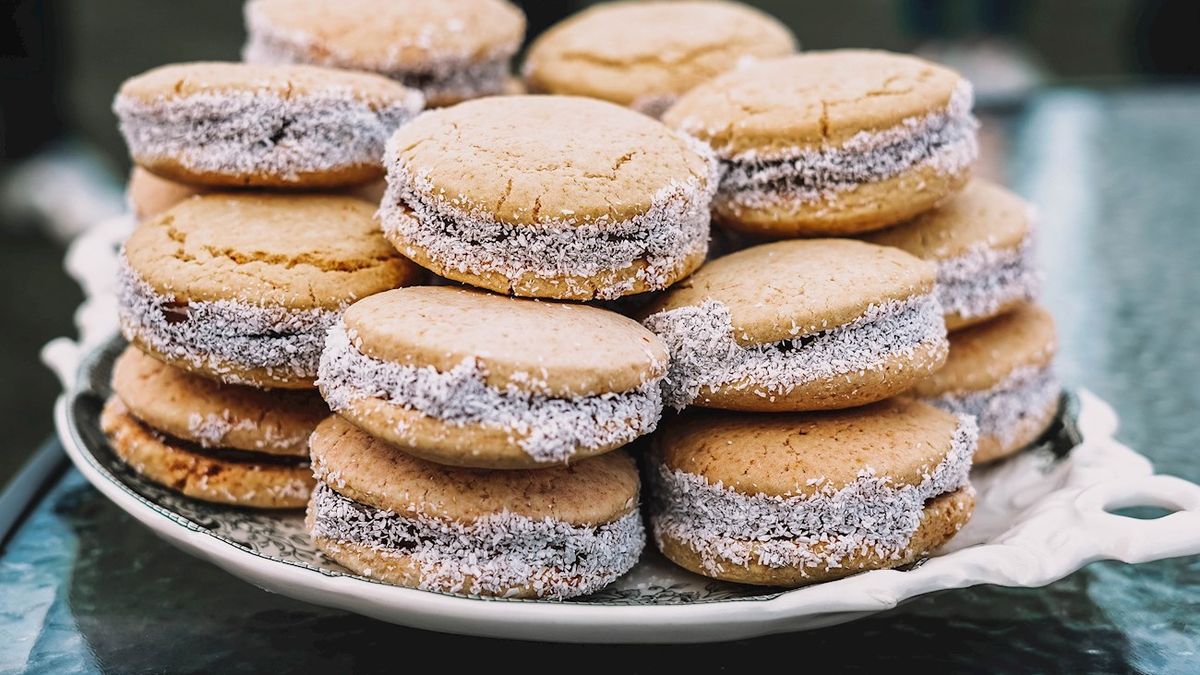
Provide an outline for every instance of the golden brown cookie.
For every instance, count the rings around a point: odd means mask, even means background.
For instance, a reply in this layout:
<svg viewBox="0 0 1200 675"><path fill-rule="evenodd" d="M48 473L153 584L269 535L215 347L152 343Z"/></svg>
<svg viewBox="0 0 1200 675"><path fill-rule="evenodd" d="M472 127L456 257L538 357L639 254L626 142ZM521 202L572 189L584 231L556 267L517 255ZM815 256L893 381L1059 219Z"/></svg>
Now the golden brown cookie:
<svg viewBox="0 0 1200 675"><path fill-rule="evenodd" d="M451 465L499 469L527 469L569 463L615 449L655 429L662 407L659 385L667 369L667 351L659 339L632 319L596 307L510 298L461 288L424 286L382 293L352 305L329 333L320 364L319 388L332 409L371 434L424 459Z"/></svg>
<svg viewBox="0 0 1200 675"><path fill-rule="evenodd" d="M669 290L643 310L643 323L665 341L671 354L671 368L664 382L665 402L679 410L688 405L751 411L796 411L846 408L880 400L908 389L941 366L947 352L946 331L935 293L935 267L900 250L849 240L784 241L752 247L709 262L688 279Z"/></svg>
<svg viewBox="0 0 1200 675"><path fill-rule="evenodd" d="M212 188L204 186L173 181L156 175L140 167L134 166L131 172L126 190L126 196L129 207L138 221L149 219L193 196L213 192ZM335 192L349 196L356 197L377 205L381 200L387 184L382 178L365 184L345 188Z"/></svg>
<svg viewBox="0 0 1200 675"><path fill-rule="evenodd" d="M997 185L977 178L946 203L907 222L863 236L865 241L887 246L894 246L936 264L938 268L937 296L946 313L947 327L953 330L997 316L1033 299L1037 293L1039 282L1033 251L1033 224L1032 207L1017 196Z"/></svg>
<svg viewBox="0 0 1200 675"><path fill-rule="evenodd" d="M423 114L392 137L385 157L390 187L379 212L385 235L410 259L444 277L502 293L560 299L607 299L664 288L690 273L704 259L709 231L709 203L716 184L714 161L703 144L673 132L648 117L609 103L577 97L510 96L489 98Z"/></svg>
<svg viewBox="0 0 1200 675"><path fill-rule="evenodd" d="M161 66L124 82L113 105L133 162L169 180L209 186L319 189L360 184L383 176L380 158L388 136L422 109L421 94L377 75L306 66L275 66L214 62L202 62Z"/></svg>
<svg viewBox="0 0 1200 675"><path fill-rule="evenodd" d="M243 51L244 60L251 63L305 63L379 73L423 92L430 106L446 106L471 98L504 93L509 73L509 61L524 39L525 19L521 10L505 0L249 0L244 8L248 40Z"/></svg>
<svg viewBox="0 0 1200 675"><path fill-rule="evenodd" d="M531 45L523 69L529 88L542 93L586 96L611 101L658 118L679 96L699 84L750 60L795 53L797 41L789 29L770 15L743 4L718 0L692 0L688 1L610 2L596 4L552 26Z"/></svg>
<svg viewBox="0 0 1200 675"><path fill-rule="evenodd" d="M860 571L895 567L910 563L941 546L965 524L973 511L974 497L968 478L976 437L975 422L968 416L956 416L912 400L894 399L855 409L820 413L763 415L691 411L666 422L654 442L649 475L653 487L650 521L657 544L668 558L698 574L741 583L794 586L839 578Z"/></svg>
<svg viewBox="0 0 1200 675"><path fill-rule="evenodd" d="M329 414L328 408L315 391L272 391L222 383L194 375L161 362L130 346L116 359L112 375L114 392L132 415L154 429L179 439L208 448L224 448L287 456L308 457L307 441L316 425Z"/></svg>
<svg viewBox="0 0 1200 675"><path fill-rule="evenodd" d="M172 365L231 384L291 388L312 388L325 333L350 303L371 294L419 281L421 270L399 255L378 232L373 205L350 197L240 193L198 195L139 225L123 247L117 285L122 333L142 350Z"/></svg>
<svg viewBox="0 0 1200 675"><path fill-rule="evenodd" d="M391 447L334 415L319 425L311 440L314 471L319 481L309 506L307 524L315 543L331 558L359 574L389 583L429 590L491 596L564 598L595 592L634 566L645 543L638 505L639 481L635 462L621 450L567 466L535 471L489 471L451 467L430 463Z"/></svg>
<svg viewBox="0 0 1200 675"><path fill-rule="evenodd" d="M226 450L209 449L159 432L133 416L116 395L109 399L102 412L100 423L113 451L124 463L147 480L199 500L237 506L261 508L300 508L306 504L315 482L305 458Z"/></svg>
<svg viewBox="0 0 1200 675"><path fill-rule="evenodd" d="M1058 411L1062 388L1053 371L1052 362L1056 349L1056 339L1053 318L1044 308L1026 303L1007 314L950 334L950 351L945 367L917 385L911 393L945 410L977 416L980 434L976 463L988 462L1014 454L1037 439L1052 422Z"/></svg>
<svg viewBox="0 0 1200 675"><path fill-rule="evenodd" d="M976 122L971 113L972 91L969 83L954 72L918 58L878 51L839 50L763 60L721 75L689 91L663 115L664 123L711 143L722 163L723 176L714 205L714 217L725 227L768 238L835 235L869 231L905 220L941 203L964 185L977 154Z"/></svg>

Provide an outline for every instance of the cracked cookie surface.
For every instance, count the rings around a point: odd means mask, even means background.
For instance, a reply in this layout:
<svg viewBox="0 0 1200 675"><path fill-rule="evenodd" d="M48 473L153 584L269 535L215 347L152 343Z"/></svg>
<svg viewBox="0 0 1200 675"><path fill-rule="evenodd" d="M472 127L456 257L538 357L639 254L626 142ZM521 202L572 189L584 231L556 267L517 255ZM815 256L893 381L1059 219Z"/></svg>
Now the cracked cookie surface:
<svg viewBox="0 0 1200 675"><path fill-rule="evenodd" d="M742 60L791 54L796 49L796 40L786 26L767 14L738 3L705 0L678 2L611 2L593 6L553 26L534 42L525 63L524 73L531 90L557 94L582 95L613 101L656 117L680 95L695 86L738 65Z"/></svg>
<svg viewBox="0 0 1200 675"><path fill-rule="evenodd" d="M918 58L878 51L838 50L763 60L710 80L687 93L662 116L665 123L711 144L723 164L722 184L714 202L714 217L723 226L767 238L842 235L882 228L931 209L963 187L978 153L971 84L952 71Z"/></svg>
<svg viewBox="0 0 1200 675"><path fill-rule="evenodd" d="M118 273L118 299L122 332L141 349L172 365L228 383L265 387L312 388L326 331L352 301L420 280L421 269L399 255L377 231L371 204L345 196L241 194L209 194L191 198L139 226L123 246Z"/></svg>
<svg viewBox="0 0 1200 675"><path fill-rule="evenodd" d="M694 270L706 253L710 219L709 206L717 181L715 161L706 146L645 116L610 103L576 97L514 96L471 101L449 109L427 112L392 136L386 155L389 188L379 211L384 233L407 256L443 276L503 293L563 299L607 299L665 287Z"/></svg>

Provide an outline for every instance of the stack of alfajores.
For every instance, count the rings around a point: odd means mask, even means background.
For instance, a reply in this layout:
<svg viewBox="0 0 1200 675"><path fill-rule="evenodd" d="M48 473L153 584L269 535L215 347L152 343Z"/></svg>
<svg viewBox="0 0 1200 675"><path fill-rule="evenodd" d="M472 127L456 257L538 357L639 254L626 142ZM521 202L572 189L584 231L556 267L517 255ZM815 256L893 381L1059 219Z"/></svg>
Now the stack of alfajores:
<svg viewBox="0 0 1200 675"><path fill-rule="evenodd" d="M130 194L144 219L121 252L121 319L132 346L118 363L104 425L118 454L146 477L200 499L261 506L307 506L308 532L329 558L363 576L422 589L494 596L568 598L598 590L632 568L644 548L643 491L653 538L667 557L700 575L746 583L792 586L905 564L935 551L963 526L974 508L970 466L1014 453L1045 430L1057 408L1052 321L1036 306L1029 208L1006 190L969 176L978 150L970 84L948 69L911 57L867 50L794 54L795 38L771 18L730 2L610 3L570 19L535 45L525 71L532 90L592 95L476 96L510 91L508 64L524 29L518 12L499 0L428 3L394 0L253 0L246 5L248 64L194 64L155 70L124 85L115 106L139 173ZM361 190L386 171L386 188L367 204ZM649 57L657 41L688 58ZM443 108L416 115L422 97ZM647 453L626 447L646 436Z"/></svg>

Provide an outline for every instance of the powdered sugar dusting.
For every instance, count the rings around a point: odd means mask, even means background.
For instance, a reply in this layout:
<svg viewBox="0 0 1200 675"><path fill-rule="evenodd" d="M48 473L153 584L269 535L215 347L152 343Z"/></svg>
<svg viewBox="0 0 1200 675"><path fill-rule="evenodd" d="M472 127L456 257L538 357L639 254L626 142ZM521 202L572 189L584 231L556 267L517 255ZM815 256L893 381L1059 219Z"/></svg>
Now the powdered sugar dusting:
<svg viewBox="0 0 1200 675"><path fill-rule="evenodd" d="M880 131L862 131L841 145L816 148L795 148L768 153L749 151L722 156L723 177L717 200L736 208L761 208L796 202L836 201L837 193L864 183L883 181L918 167L931 167L941 174L953 175L965 171L978 156L977 121L971 113L973 94L969 83L964 82L955 90L946 109L925 116L908 118L894 127ZM690 121L684 120L681 127L688 130Z"/></svg>
<svg viewBox="0 0 1200 675"><path fill-rule="evenodd" d="M503 93L510 70L509 63L520 44L501 45L482 53L448 53L442 48L437 57L420 64L407 63L397 57L408 45L394 40L390 53L380 52L375 63L365 63L351 55L339 53L327 44L316 44L312 36L304 32L284 30L273 24L250 2L244 7L248 38L242 54L244 62L262 64L309 64L354 70L369 70L396 80L409 87L423 91L428 101L462 100ZM433 47L432 26L417 34L413 45L427 50ZM451 23L447 28L455 29Z"/></svg>
<svg viewBox="0 0 1200 675"><path fill-rule="evenodd" d="M381 164L383 149L392 132L419 112L424 102L420 92L412 91L404 100L380 107L363 100L348 89L283 97L268 91L234 91L202 93L176 98L164 98L148 103L119 95L113 103L121 131L135 159L146 161L161 158L172 160L193 171L234 176L261 174L294 181L302 174Z"/></svg>
<svg viewBox="0 0 1200 675"><path fill-rule="evenodd" d="M1032 239L1030 237L1016 249L998 250L982 242L973 246L963 255L937 262L937 295L947 314L956 314L965 319L992 315L1005 304L1020 300L1030 301L1036 297L1040 284L1040 276L1035 265Z"/></svg>
<svg viewBox="0 0 1200 675"><path fill-rule="evenodd" d="M121 329L126 339L142 341L156 351L219 375L221 380L233 384L254 384L234 371L263 369L273 377L310 379L315 378L325 333L339 318L344 307L336 311L318 308L298 310L275 305L258 305L238 300L196 301L179 304L174 296L158 293L136 273L122 254L118 270L117 291Z"/></svg>
<svg viewBox="0 0 1200 675"><path fill-rule="evenodd" d="M718 182L717 165L710 148L696 140L684 137L691 148L707 160L709 175L672 182L657 191L647 212L625 221L614 221L606 216L586 221L569 214L540 220L536 228L499 221L485 211L464 209L465 196L441 196L427 175L414 173L399 160L400 150L390 144L385 157L388 170L388 189L379 213L385 236L407 255L415 256L415 245L439 265L464 273L483 275L499 274L512 283L526 275L549 279L568 277L592 278L623 271L640 262L645 264L631 279L599 285L594 294L597 299L614 299L630 292L635 281L642 281L651 289L665 289L688 258L701 257L707 252L710 220L709 206Z"/></svg>
<svg viewBox="0 0 1200 675"><path fill-rule="evenodd" d="M870 467L860 471L855 481L837 489L822 478L808 482L816 491L808 495L781 496L741 493L720 483L709 483L704 477L658 464L651 473L654 498L651 505L651 525L661 547L664 535L681 541L699 554L706 571L718 575L725 565L748 567L752 562L774 568L838 568L847 557L870 555L886 561L901 559L921 522L926 501L968 486L968 478L978 434L974 418L960 414L951 449L945 458L917 484L897 486L889 477L877 475Z"/></svg>
<svg viewBox="0 0 1200 675"><path fill-rule="evenodd" d="M644 547L645 536L640 514L636 508L612 522L598 525L575 525L548 517L538 520L504 511L461 523L420 514L403 516L355 502L339 494L324 483L318 483L309 505L313 536L368 547L385 556L404 557L418 565L420 574L419 589L492 595L506 595L527 586L540 597L560 599L591 593L607 585L632 568Z"/></svg>
<svg viewBox="0 0 1200 675"><path fill-rule="evenodd" d="M559 399L510 386L500 389L487 385L482 365L469 357L447 372L389 362L366 356L355 346L343 323L339 322L329 330L320 362L318 386L333 411L340 411L363 399L377 398L455 426L474 424L508 431L527 454L537 462L564 462L581 448L592 449L622 445L654 430L662 412L661 376L648 378L637 390Z"/></svg>
<svg viewBox="0 0 1200 675"><path fill-rule="evenodd" d="M1028 419L1039 417L1056 402L1062 391L1061 385L1055 376L1051 367L1024 366L1015 370L999 384L985 391L962 394L949 393L926 399L928 403L953 413L974 415L977 419L980 435L997 438L1006 447L1014 441L1022 423Z"/></svg>
<svg viewBox="0 0 1200 675"><path fill-rule="evenodd" d="M730 310L724 303L710 298L698 306L682 307L651 315L642 322L667 344L671 357L670 371L664 381L665 402L678 410L696 400L704 389L732 388L738 390L749 388L765 398L786 394L796 387L809 382L883 367L887 360L898 355L911 355L921 348L940 345L946 350L946 332L941 307L933 293L873 305L862 315L851 322L822 332L773 343L744 347L736 343Z"/></svg>

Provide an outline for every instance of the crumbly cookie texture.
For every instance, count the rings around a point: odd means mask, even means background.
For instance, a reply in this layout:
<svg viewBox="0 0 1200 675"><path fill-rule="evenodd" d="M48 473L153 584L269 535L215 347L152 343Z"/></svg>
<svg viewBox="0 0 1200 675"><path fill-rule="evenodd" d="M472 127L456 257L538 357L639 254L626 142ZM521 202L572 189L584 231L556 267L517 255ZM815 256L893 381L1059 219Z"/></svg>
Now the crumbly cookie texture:
<svg viewBox="0 0 1200 675"><path fill-rule="evenodd" d="M350 543L367 548L385 558L402 559L417 570L415 586L425 590L482 595L515 596L528 592L537 597L561 599L588 594L606 586L632 568L644 547L645 536L640 514L636 508L609 522L597 525L575 525L551 518L537 520L505 511L462 523L419 514L403 515L354 502L322 482L314 491L309 510L310 533L319 541L334 544L326 549L335 559L339 558L338 544ZM355 570L366 576L376 576L375 569L363 568Z"/></svg>
<svg viewBox="0 0 1200 675"><path fill-rule="evenodd" d="M870 306L864 314L851 322L815 334L799 335L793 339L745 347L737 343L729 307L718 301L709 300L700 305L654 314L646 318L645 325L667 343L671 353L671 369L663 384L666 403L680 411L704 392L725 388L751 389L764 398L785 395L799 385L819 379L834 378L884 367L892 357L915 354L919 348L944 344L946 333L940 305L931 293L902 301L892 301Z"/></svg>
<svg viewBox="0 0 1200 675"><path fill-rule="evenodd" d="M204 184L279 187L328 187L364 181L383 174L380 158L388 136L422 109L423 95L381 77L359 73L342 73L309 66L253 66L225 63L194 63L157 68L124 84L113 104L134 161L171 177Z"/></svg>
<svg viewBox="0 0 1200 675"><path fill-rule="evenodd" d="M746 61L792 53L796 48L795 38L785 25L761 11L738 3L702 0L679 2L622 2L599 4L576 14L548 29L531 46L523 68L524 75L532 90L548 93L590 96L626 105L657 118L681 93Z"/></svg>
<svg viewBox="0 0 1200 675"><path fill-rule="evenodd" d="M376 72L423 91L430 105L442 106L477 97L503 93L509 76L509 61L523 42L525 19L520 10L504 0L449 0L433 3L408 0L252 0L245 5L245 21L249 37L242 54L249 63L305 63Z"/></svg>
<svg viewBox="0 0 1200 675"><path fill-rule="evenodd" d="M914 484L899 484L867 467L845 485L835 485L820 476L810 480L792 495L747 493L691 473L657 464L651 474L655 496L650 510L654 534L661 542L664 535L685 543L698 554L707 573L719 575L725 567L758 564L774 568L824 569L837 568L849 557L869 555L884 561L904 557L911 537L920 525L926 501L966 487L978 430L971 416L959 416L950 450L938 464Z"/></svg>
<svg viewBox="0 0 1200 675"><path fill-rule="evenodd" d="M385 234L401 251L442 275L502 292L576 299L610 299L637 292L662 289L695 269L707 251L711 199L717 184L716 162L707 146L671 132L649 118L610 104L572 97L516 96L475 102L423 116L391 138L386 155L389 188L379 212ZM578 120L589 120L589 134L578 135ZM463 173L462 165L478 168Z"/></svg>
<svg viewBox="0 0 1200 675"><path fill-rule="evenodd" d="M393 405L417 411L453 427L480 426L506 431L535 462L565 462L581 448L590 450L620 446L654 430L661 414L662 400L659 385L664 373L650 370L644 383L636 389L588 396L558 397L544 395L510 384L502 389L486 384L484 364L470 356L445 372L430 366L406 365L368 357L354 346L360 340L339 323L329 330L320 364L318 385L333 411L345 411L363 399L379 399Z"/></svg>

